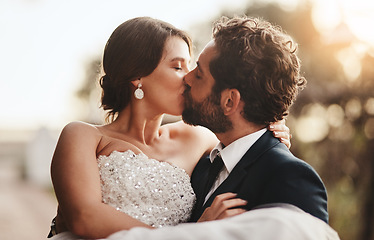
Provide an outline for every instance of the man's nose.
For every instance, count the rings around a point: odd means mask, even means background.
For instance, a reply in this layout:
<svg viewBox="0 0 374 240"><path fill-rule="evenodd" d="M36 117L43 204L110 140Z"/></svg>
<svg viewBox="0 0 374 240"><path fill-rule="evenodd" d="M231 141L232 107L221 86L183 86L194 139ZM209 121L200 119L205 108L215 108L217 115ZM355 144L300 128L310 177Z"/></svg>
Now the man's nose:
<svg viewBox="0 0 374 240"><path fill-rule="evenodd" d="M190 73L186 74L183 79L183 82L186 86L191 87L190 76L191 71Z"/></svg>

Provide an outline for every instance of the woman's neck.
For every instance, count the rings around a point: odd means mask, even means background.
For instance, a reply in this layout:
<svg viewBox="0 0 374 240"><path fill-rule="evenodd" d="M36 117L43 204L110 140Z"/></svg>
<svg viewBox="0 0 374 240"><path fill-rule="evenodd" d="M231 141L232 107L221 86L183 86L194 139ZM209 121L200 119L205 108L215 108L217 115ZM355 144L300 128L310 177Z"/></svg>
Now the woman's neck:
<svg viewBox="0 0 374 240"><path fill-rule="evenodd" d="M115 121L111 124L114 130L127 136L132 138L142 144L147 145L152 145L155 141L159 139L160 135L160 128L164 114L152 115L149 112L135 109L129 106L122 111L121 111Z"/></svg>

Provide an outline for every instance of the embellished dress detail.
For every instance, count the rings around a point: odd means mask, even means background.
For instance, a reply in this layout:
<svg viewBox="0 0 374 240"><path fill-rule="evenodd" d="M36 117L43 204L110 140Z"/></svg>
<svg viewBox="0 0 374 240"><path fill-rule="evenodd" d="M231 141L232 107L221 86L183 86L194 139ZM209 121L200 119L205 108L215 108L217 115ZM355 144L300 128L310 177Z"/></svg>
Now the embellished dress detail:
<svg viewBox="0 0 374 240"><path fill-rule="evenodd" d="M123 152L114 151L108 156L98 156L98 164L100 173L103 202L153 227L160 227L170 225L175 225L187 221L191 214L196 198L190 183L190 179L185 170L167 163L148 158L145 154L135 154L130 150Z"/></svg>

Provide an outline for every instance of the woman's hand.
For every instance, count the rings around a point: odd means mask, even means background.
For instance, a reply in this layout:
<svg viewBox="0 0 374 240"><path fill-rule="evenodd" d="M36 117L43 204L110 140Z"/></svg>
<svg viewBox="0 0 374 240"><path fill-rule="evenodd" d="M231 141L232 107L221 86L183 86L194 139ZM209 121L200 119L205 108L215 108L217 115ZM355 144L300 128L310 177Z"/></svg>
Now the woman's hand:
<svg viewBox="0 0 374 240"><path fill-rule="evenodd" d="M285 125L285 121L283 118L283 120L273 123L268 126L268 129L273 132L274 137L276 137L277 138L289 148L291 147L291 140L292 136L290 132L290 129Z"/></svg>
<svg viewBox="0 0 374 240"><path fill-rule="evenodd" d="M246 212L246 210L242 208L234 208L236 207L243 206L247 204L247 201L243 200L239 198L234 198L238 195L234 193L226 193L216 196L216 197L210 207L206 208L202 215L198 221L199 222L217 220L226 218L241 214L242 213Z"/></svg>

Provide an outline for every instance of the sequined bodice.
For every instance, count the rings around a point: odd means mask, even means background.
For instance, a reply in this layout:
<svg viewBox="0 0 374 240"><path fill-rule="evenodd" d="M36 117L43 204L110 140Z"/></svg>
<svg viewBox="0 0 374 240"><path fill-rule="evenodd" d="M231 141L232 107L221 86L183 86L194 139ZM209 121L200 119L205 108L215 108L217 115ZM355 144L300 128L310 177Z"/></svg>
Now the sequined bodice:
<svg viewBox="0 0 374 240"><path fill-rule="evenodd" d="M98 156L98 164L100 173L103 202L114 207L118 210L124 212L137 219L149 225L156 227L160 227L168 225L176 225L189 219L195 200L195 195L190 184L190 179L187 173L182 169L165 162L161 162L150 158L143 154L135 154L130 150L123 152L114 151L108 156Z"/></svg>

